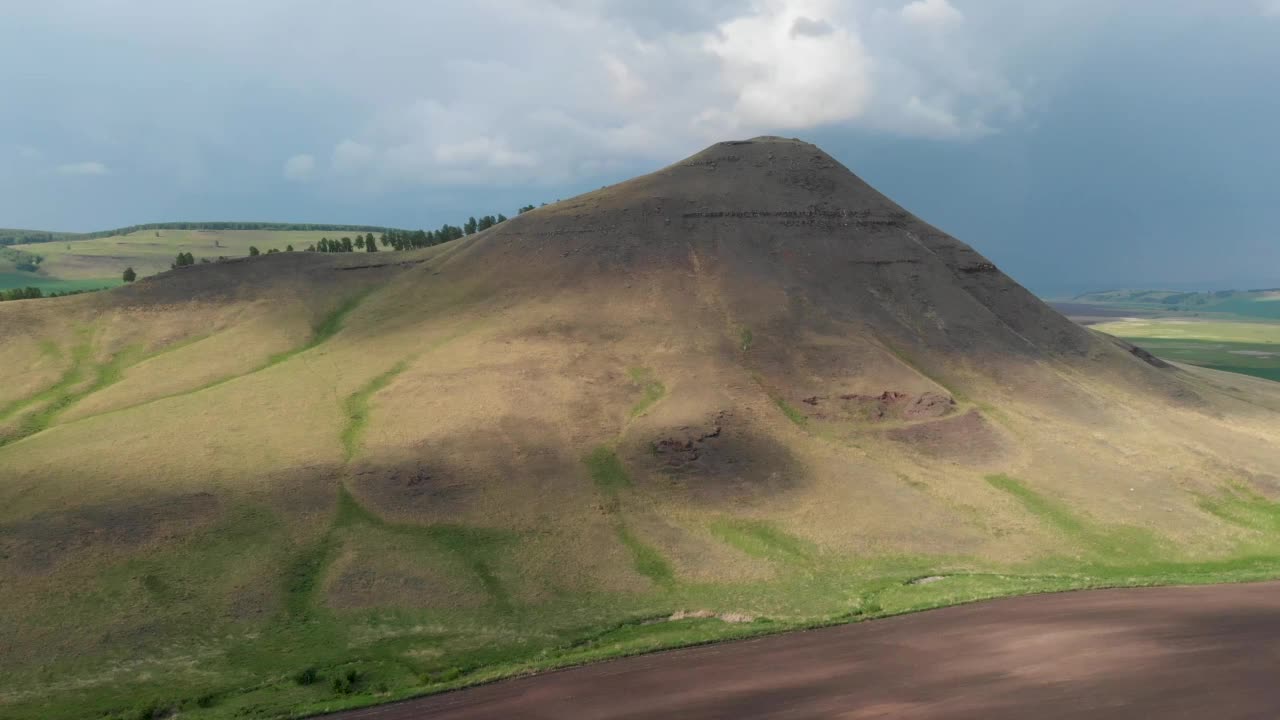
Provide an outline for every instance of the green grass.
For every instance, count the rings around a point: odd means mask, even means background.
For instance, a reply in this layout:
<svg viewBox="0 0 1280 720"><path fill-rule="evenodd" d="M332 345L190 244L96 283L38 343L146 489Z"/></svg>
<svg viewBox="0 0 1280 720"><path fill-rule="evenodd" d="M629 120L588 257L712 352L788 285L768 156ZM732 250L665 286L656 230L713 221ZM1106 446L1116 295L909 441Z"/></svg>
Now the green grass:
<svg viewBox="0 0 1280 720"><path fill-rule="evenodd" d="M84 365L90 354L91 347L87 331L82 330L79 334L81 339L71 350L71 364L54 385L30 397L12 401L0 409L0 421L7 419L26 407L54 402L72 393L73 389L84 379ZM43 351L47 354L51 351L60 353L55 345L42 347ZM5 443L4 439L0 438L0 444Z"/></svg>
<svg viewBox="0 0 1280 720"><path fill-rule="evenodd" d="M343 328L347 317L361 304L369 293L365 292L356 295L347 299L335 309L323 317L318 324L314 326L310 339L302 345L271 356L265 365L254 372L277 365L314 348L329 340Z"/></svg>
<svg viewBox="0 0 1280 720"><path fill-rule="evenodd" d="M632 408L630 413L633 418L642 415L665 395L666 390L664 385L654 377L652 371L646 368L633 368L628 371L632 381L641 388L642 397Z"/></svg>
<svg viewBox="0 0 1280 720"><path fill-rule="evenodd" d="M1257 321L1246 322L1229 320L1208 320L1169 318L1153 318L1103 323L1091 326L1096 330L1126 339L1157 340L1182 340L1186 341L1272 345L1280 345L1280 323Z"/></svg>
<svg viewBox="0 0 1280 720"><path fill-rule="evenodd" d="M375 377L346 399L344 406L346 421L342 432L341 439L346 459L350 461L359 451L361 438L367 426L370 410L369 403L372 397L391 383L393 379L408 367L408 359L399 363L386 372Z"/></svg>
<svg viewBox="0 0 1280 720"><path fill-rule="evenodd" d="M584 460L592 479L597 487L608 496L615 496L619 490L629 487L631 483L628 473L613 449L606 446L600 446L591 452Z"/></svg>
<svg viewBox="0 0 1280 720"><path fill-rule="evenodd" d="M1030 513L1058 532L1067 542L1066 547L1080 547L1091 557L1101 562L1129 564L1140 562L1148 562L1161 555L1162 543L1154 534L1144 528L1116 525L1102 525L1080 517L1061 503L1037 493L1015 478L1003 474L986 476L986 480L991 486L1012 496Z"/></svg>
<svg viewBox="0 0 1280 720"><path fill-rule="evenodd" d="M249 637L228 634L215 612L207 632L189 637L187 646L219 648L198 661L194 671L166 670L162 647L151 679L128 675L110 685L40 693L0 707L11 718L130 717L142 709L160 707L194 720L283 717L383 702L485 682L498 678L656 650L855 621L1002 596L1080 588L1259 579L1280 573L1277 556L1191 563L1154 559L1125 566L1056 559L1020 568L988 567L967 558L882 558L866 560L824 552L764 521L723 518L712 524L715 537L754 556L779 561L777 579L759 582L679 584L665 560L620 525L617 538L630 552L637 571L654 582L651 594L570 594L529 604L503 585L497 566L522 548L519 535L461 526L419 526L390 522L369 511L342 489L328 529L309 545L280 548L290 559L279 579L285 596L283 608ZM489 604L472 610L416 610L385 608L362 613L328 610L321 600L327 569L352 533L393 532L406 552L442 552L455 557L491 595ZM135 582L146 597L177 597L235 567L236 561L276 547L283 533L268 512L242 512L217 529L217 538L169 551L168 560L133 561L106 572L117 584ZM991 483L1016 498L1051 527L1086 535L1094 525L1006 476ZM757 621L733 625L710 617L666 621L675 610L748 613ZM917 586L908 581L926 575L944 575L943 582ZM1256 503L1257 498L1241 492L1233 502ZM158 619L188 621L199 613ZM309 671L310 682L298 682L301 672ZM353 671L359 682L340 682Z"/></svg>
<svg viewBox="0 0 1280 720"><path fill-rule="evenodd" d="M23 272L0 272L0 290L27 287L36 287L42 290L45 294L90 291L113 288L124 283L120 277L107 277L76 279L61 279L38 274Z"/></svg>
<svg viewBox="0 0 1280 720"><path fill-rule="evenodd" d="M741 327L739 335L739 347L742 352L747 352L753 347L754 337L751 328Z"/></svg>
<svg viewBox="0 0 1280 720"><path fill-rule="evenodd" d="M1242 485L1238 484L1231 486L1218 496L1200 498L1200 508L1228 522L1238 526L1270 535L1280 535L1280 503L1273 502Z"/></svg>
<svg viewBox="0 0 1280 720"><path fill-rule="evenodd" d="M671 587L675 581L674 572L670 565L657 550L649 546L638 539L627 529L625 525L619 524L617 528L618 537L631 553L636 571L648 578L656 585L662 587Z"/></svg>
<svg viewBox="0 0 1280 720"><path fill-rule="evenodd" d="M1010 495L1020 502L1028 512L1032 513L1051 526L1068 535L1077 536L1085 533L1085 525L1062 505L1049 500L1027 488L1023 483L1007 475L999 474L986 476L987 482L992 486Z"/></svg>
<svg viewBox="0 0 1280 720"><path fill-rule="evenodd" d="M807 427L809 419L805 414L790 404L785 399L778 397L774 397L774 403L790 421L800 427Z"/></svg>
<svg viewBox="0 0 1280 720"><path fill-rule="evenodd" d="M87 338L72 349L72 364L55 385L30 398L12 403L0 411L0 419L12 416L25 407L37 406L35 410L21 417L15 430L0 438L0 447L17 441L43 431L52 425L57 416L85 397L119 381L122 369L137 352L135 347L118 353L108 361L95 366L93 379L85 385L85 367L91 352L91 344L87 337L87 332L81 332L82 337Z"/></svg>
<svg viewBox="0 0 1280 720"><path fill-rule="evenodd" d="M782 531L772 524L763 520L721 519L712 523L711 528L712 534L727 544L755 557L792 563L803 563L810 562L815 554L814 548L807 543Z"/></svg>
<svg viewBox="0 0 1280 720"><path fill-rule="evenodd" d="M1250 322L1223 322L1154 319L1152 320L1109 323L1093 327L1144 348L1161 359L1271 380L1280 381L1280 323Z"/></svg>
<svg viewBox="0 0 1280 720"><path fill-rule="evenodd" d="M199 393L263 371L286 361L302 353L313 349L330 339L343 328L346 318L366 297L368 293L362 293L345 301L337 308L325 316L314 328L311 336L306 343L287 351L270 356L264 364L249 371L214 380L194 388L146 400L142 402L113 409L101 414L116 413L178 397ZM193 338L182 343L171 345L143 359L170 352L194 343L202 338ZM90 415L82 420L99 415Z"/></svg>

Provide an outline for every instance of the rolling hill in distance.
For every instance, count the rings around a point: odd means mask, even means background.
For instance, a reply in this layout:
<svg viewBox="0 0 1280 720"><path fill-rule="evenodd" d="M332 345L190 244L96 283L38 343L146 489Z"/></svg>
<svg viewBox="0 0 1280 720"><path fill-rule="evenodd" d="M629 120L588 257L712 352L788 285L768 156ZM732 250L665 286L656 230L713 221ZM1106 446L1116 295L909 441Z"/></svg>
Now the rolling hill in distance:
<svg viewBox="0 0 1280 720"><path fill-rule="evenodd" d="M1086 587L1245 580L1280 575L1280 384L1161 360L1123 340L1078 325L1039 300L976 251L893 203L813 144L768 137L718 144L657 172L523 214L486 231L420 251L369 254L281 253L174 269L108 292L0 305L0 645L0 715L7 717L284 717L366 705L550 667L680 645L854 620L1002 595Z"/></svg>
<svg viewBox="0 0 1280 720"><path fill-rule="evenodd" d="M48 293L109 288L123 284L122 273L131 266L140 278L170 269L178 252L187 252L205 260L249 256L251 246L263 253L292 247L299 251L317 243L321 238L368 233L381 234L392 229L378 226L281 223L197 222L174 222L133 226L94 233L71 233L0 229L0 290L35 286Z"/></svg>

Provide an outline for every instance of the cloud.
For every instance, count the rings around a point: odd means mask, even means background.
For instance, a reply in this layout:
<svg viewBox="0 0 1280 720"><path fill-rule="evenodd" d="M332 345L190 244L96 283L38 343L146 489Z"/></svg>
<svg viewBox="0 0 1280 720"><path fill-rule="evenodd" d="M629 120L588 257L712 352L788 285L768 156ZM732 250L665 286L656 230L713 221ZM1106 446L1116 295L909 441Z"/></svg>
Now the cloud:
<svg viewBox="0 0 1280 720"><path fill-rule="evenodd" d="M63 164L56 167L56 172L63 175L82 176L101 176L109 174L109 170L103 163L92 161Z"/></svg>
<svg viewBox="0 0 1280 720"><path fill-rule="evenodd" d="M781 130L803 129L857 118L863 113L871 97L870 59L855 31L828 18L833 9L825 2L786 1L764 3L754 13L725 22L705 42L704 48L719 61L722 84L734 100L728 108L714 108L703 117L720 119L727 127L770 128ZM814 34L814 28L824 28L825 32ZM809 32L795 32L802 27Z"/></svg>
<svg viewBox="0 0 1280 720"><path fill-rule="evenodd" d="M107 51L103 63L134 53L137 65L97 66L58 87L59 96L92 95L110 73L144 72L163 94L129 94L75 128L92 146L137 148L133 162L156 175L176 173L172 157L201 170L195 181L210 183L224 163L256 168L257 156L273 157L282 142L298 149L278 173L319 190L395 191L417 186L555 184L651 166L722 139L770 133L802 134L816 128L856 128L897 136L960 140L996 133L1020 119L1020 91L1004 74L1004 62L978 21L956 24L960 12L943 0L659 0L476 0L466 5L387 0L366 11L302 0L223 0L215 10L185 3L78 4L73 0L50 0L20 11ZM357 52L335 53L353 35L380 38ZM112 107L146 107L162 95L171 100L146 112L111 112ZM422 27L450 28L422 43ZM150 60L159 53L175 60L159 69ZM950 29L920 37L919 24ZM136 25L144 20L149 32L139 37ZM284 17L296 27L282 36ZM264 138L251 149L244 137Z"/></svg>
<svg viewBox="0 0 1280 720"><path fill-rule="evenodd" d="M291 157L284 163L283 170L284 177L290 180L299 181L304 181L310 178L314 172L316 167L316 162L314 156L307 154L298 154Z"/></svg>
<svg viewBox="0 0 1280 720"><path fill-rule="evenodd" d="M510 148L503 138L477 137L459 143L438 145L435 149L435 158L441 165L448 166L466 165L496 168L533 167L537 165L536 157L533 153L516 151Z"/></svg>
<svg viewBox="0 0 1280 720"><path fill-rule="evenodd" d="M835 32L835 28L828 22L824 20L816 20L805 17L797 17L794 22L791 31L792 36L798 36L821 37Z"/></svg>
<svg viewBox="0 0 1280 720"><path fill-rule="evenodd" d="M1259 0L1258 5L1260 13L1267 17L1275 17L1280 18L1280 0Z"/></svg>
<svg viewBox="0 0 1280 720"><path fill-rule="evenodd" d="M915 0L902 8L901 13L902 18L909 23L920 26L931 27L944 27L963 21L964 17L962 13L950 4L948 0Z"/></svg>

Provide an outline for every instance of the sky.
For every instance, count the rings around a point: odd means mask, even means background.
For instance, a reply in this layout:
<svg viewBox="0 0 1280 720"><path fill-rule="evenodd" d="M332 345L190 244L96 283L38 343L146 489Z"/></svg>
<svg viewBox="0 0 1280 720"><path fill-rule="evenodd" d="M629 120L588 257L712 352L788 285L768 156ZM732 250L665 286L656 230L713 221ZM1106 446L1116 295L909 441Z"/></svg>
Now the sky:
<svg viewBox="0 0 1280 720"><path fill-rule="evenodd" d="M0 227L85 231L163 220L235 220L353 223L419 228L564 198L667 165L720 140L775 134L813 141L905 207L978 249L1021 282L1046 295L1116 287L1237 288L1280 285L1280 0L293 0L0 0Z"/></svg>

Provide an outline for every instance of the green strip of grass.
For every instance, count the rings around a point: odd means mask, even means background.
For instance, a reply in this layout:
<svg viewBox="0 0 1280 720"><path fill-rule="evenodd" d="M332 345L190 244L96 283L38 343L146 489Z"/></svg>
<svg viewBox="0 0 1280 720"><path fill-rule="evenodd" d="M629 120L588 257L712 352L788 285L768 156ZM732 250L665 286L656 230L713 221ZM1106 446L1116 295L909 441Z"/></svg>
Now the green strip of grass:
<svg viewBox="0 0 1280 720"><path fill-rule="evenodd" d="M1235 525L1269 534L1280 534L1280 503L1273 502L1242 485L1233 485L1218 497L1201 497L1200 507L1211 514Z"/></svg>
<svg viewBox="0 0 1280 720"><path fill-rule="evenodd" d="M617 530L619 538L631 553L635 570L648 578L656 585L660 587L669 588L673 586L675 581L673 569L657 550L644 543L633 535L625 525L619 524Z"/></svg>
<svg viewBox="0 0 1280 720"><path fill-rule="evenodd" d="M510 532L457 525L417 525L390 522L365 508L344 487L339 490L338 506L331 532L359 525L364 525L425 540L457 557L475 576L497 608L508 611L512 606L510 595L494 571L499 556L518 539Z"/></svg>
<svg viewBox="0 0 1280 720"><path fill-rule="evenodd" d="M44 390L30 397L13 401L0 410L0 420L6 419L26 407L52 401L69 392L84 379L84 365L90 354L91 346L87 331L80 331L82 340L71 348L71 364L55 384ZM0 446L7 441L0 438ZM9 438L10 442L17 438ZM57 351L56 345L53 350ZM48 352L47 348L43 351Z"/></svg>
<svg viewBox="0 0 1280 720"><path fill-rule="evenodd" d="M791 563L808 562L814 557L814 549L807 543L779 529L771 523L759 520L733 519L720 519L711 524L711 533L722 541L752 556Z"/></svg>
<svg viewBox="0 0 1280 720"><path fill-rule="evenodd" d="M408 367L409 361L405 359L386 372L376 377L347 398L344 404L347 420L342 432L341 438L346 459L350 461L359 451L360 441L368 423L370 409L369 404L372 396L388 386L392 380Z"/></svg>
<svg viewBox="0 0 1280 720"><path fill-rule="evenodd" d="M809 419L804 413L788 403L783 398L775 397L774 400L775 404L791 422L798 426L803 428L808 425Z"/></svg>
<svg viewBox="0 0 1280 720"><path fill-rule="evenodd" d="M1016 499L1030 512L1066 534L1079 535L1085 531L1085 526L1061 505L1045 498L1029 489L1018 480L1003 474L986 476L987 482L994 487L1011 495Z"/></svg>
<svg viewBox="0 0 1280 720"><path fill-rule="evenodd" d="M1091 554L1093 561L1109 566L1130 566L1151 562L1162 554L1161 540L1148 530L1124 525L1099 525L1079 518L1062 504L1047 498L1031 490L1023 483L1009 476L1001 474L986 476L987 483L1019 500L1024 508L1057 530L1068 540L1074 540L1080 548ZM1105 574L1106 570L1095 570Z"/></svg>
<svg viewBox="0 0 1280 720"><path fill-rule="evenodd" d="M600 446L587 456L584 461L595 484L603 492L610 496L616 496L618 491L631 485L631 481L623 465L612 448L605 446Z"/></svg>
<svg viewBox="0 0 1280 720"><path fill-rule="evenodd" d="M138 351L136 347L119 352L108 361L94 367L95 376L91 383L78 389L84 378L83 366L91 350L88 342L73 349L73 366L58 384L38 396L36 401L45 401L43 407L23 418L15 432L4 438L0 438L0 447L43 431L52 425L57 416L82 399L119 381L123 368Z"/></svg>
<svg viewBox="0 0 1280 720"><path fill-rule="evenodd" d="M631 417L638 417L644 413L664 396L666 391L665 386L653 376L652 371L646 368L633 368L629 370L629 374L634 382L642 388L642 397L633 407L631 411Z"/></svg>
<svg viewBox="0 0 1280 720"><path fill-rule="evenodd" d="M327 341L339 332L344 326L345 319L360 305L370 292L366 291L350 298L345 301L337 308L322 319L318 325L314 326L312 335L308 342L301 346L271 356L265 366L251 372L257 372L283 362L295 356L312 349Z"/></svg>
<svg viewBox="0 0 1280 720"><path fill-rule="evenodd" d="M358 306L368 293L364 293L350 299L323 320L314 330L311 338L305 345L271 356L265 364L252 370L212 381L195 388L174 393L135 404L78 419L82 420L125 411L162 401L205 391L268 369L306 351L314 348L330 338L340 330L347 315ZM150 357L175 350L205 337L201 337L161 350Z"/></svg>

